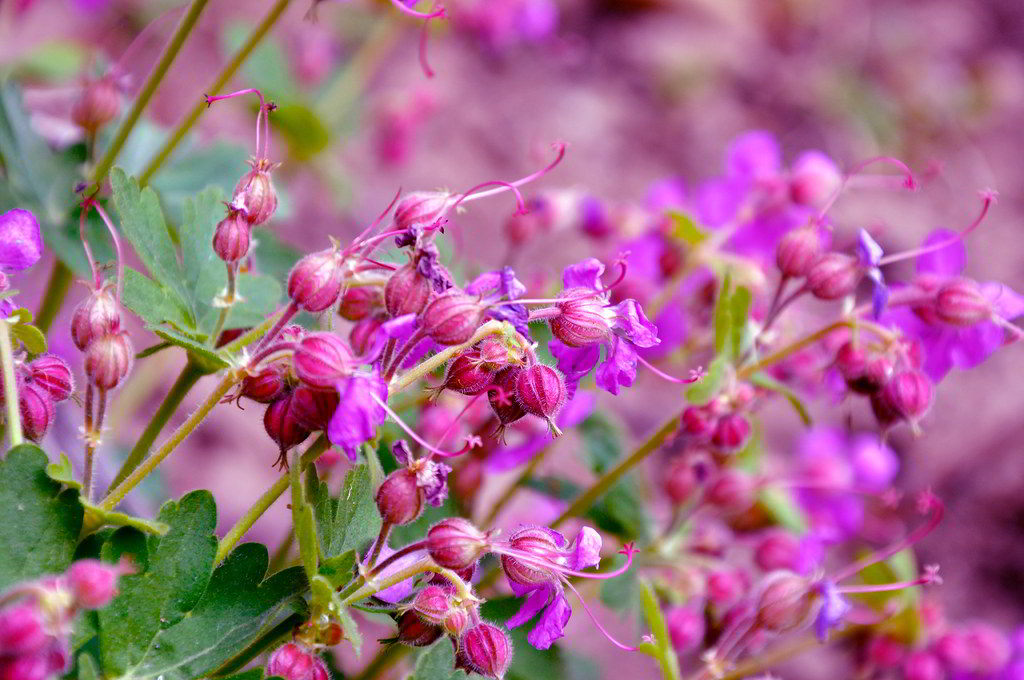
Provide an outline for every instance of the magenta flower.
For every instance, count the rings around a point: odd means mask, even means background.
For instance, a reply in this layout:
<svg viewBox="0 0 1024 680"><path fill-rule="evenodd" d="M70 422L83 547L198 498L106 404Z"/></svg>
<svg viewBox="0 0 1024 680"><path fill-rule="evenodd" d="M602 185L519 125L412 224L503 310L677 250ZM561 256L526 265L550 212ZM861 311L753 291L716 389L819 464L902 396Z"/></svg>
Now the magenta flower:
<svg viewBox="0 0 1024 680"><path fill-rule="evenodd" d="M478 276L465 287L465 292L471 295L478 295L486 305L501 301L513 301L522 297L526 291L525 285L517 279L513 269L506 266L499 270L488 271ZM488 308L486 312L487 316L502 321L509 321L524 337L529 337L528 322L529 312L524 304L498 304Z"/></svg>
<svg viewBox="0 0 1024 680"><path fill-rule="evenodd" d="M430 458L426 458L418 460L414 458L406 440L398 440L392 446L392 452L399 464L406 467L415 473L417 486L422 490L426 501L436 507L441 507L448 496L448 488L447 481L452 469L448 464L437 462Z"/></svg>
<svg viewBox="0 0 1024 680"><path fill-rule="evenodd" d="M31 212L21 209L13 209L0 216L0 294L9 288L9 281L5 273L28 269L38 262L43 252L43 240L38 222ZM15 306L11 298L3 298L0 302L0 314L7 316L14 312Z"/></svg>
<svg viewBox="0 0 1024 680"><path fill-rule="evenodd" d="M387 414L381 403L386 403L388 390L386 382L381 379L378 373L375 369L373 373L355 373L350 377L338 383L337 388L340 398L338 406L328 424L327 433L330 442L342 448L352 462L356 460L359 447L374 437L378 426L386 420Z"/></svg>

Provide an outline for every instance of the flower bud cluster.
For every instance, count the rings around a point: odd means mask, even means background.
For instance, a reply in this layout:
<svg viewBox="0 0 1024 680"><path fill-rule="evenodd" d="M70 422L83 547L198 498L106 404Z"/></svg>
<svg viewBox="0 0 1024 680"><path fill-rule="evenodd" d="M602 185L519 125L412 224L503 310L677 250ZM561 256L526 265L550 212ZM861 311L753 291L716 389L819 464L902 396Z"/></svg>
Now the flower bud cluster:
<svg viewBox="0 0 1024 680"><path fill-rule="evenodd" d="M887 428L905 420L913 426L929 411L933 397L933 385L931 380L922 370L919 351L913 344L899 343L881 346L850 340L840 346L835 355L835 366L850 391L868 397L874 414L880 425Z"/></svg>
<svg viewBox="0 0 1024 680"><path fill-rule="evenodd" d="M74 379L68 364L58 356L48 353L36 357L30 361L15 361L14 372L23 432L26 437L33 441L40 441L55 421L55 405L69 399L74 390ZM0 391L0 406L3 402L5 396Z"/></svg>
<svg viewBox="0 0 1024 680"><path fill-rule="evenodd" d="M107 285L92 290L89 297L79 304L72 315L71 330L72 338L76 346L85 353L84 364L85 372L90 384L102 392L110 391L120 385L131 370L134 360L134 347L127 333L121 326L121 310L111 286Z"/></svg>

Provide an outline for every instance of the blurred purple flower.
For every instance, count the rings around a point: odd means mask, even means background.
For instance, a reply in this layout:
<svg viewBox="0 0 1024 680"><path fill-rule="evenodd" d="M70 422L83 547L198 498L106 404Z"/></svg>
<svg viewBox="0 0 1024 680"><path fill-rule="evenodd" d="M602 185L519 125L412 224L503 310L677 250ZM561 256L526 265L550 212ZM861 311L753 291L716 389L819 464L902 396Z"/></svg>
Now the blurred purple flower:
<svg viewBox="0 0 1024 680"><path fill-rule="evenodd" d="M372 374L356 373L347 379L339 382L337 387L340 398L339 405L328 423L327 434L331 443L341 447L352 462L356 460L359 447L375 436L376 428L386 420L387 414L377 400L387 403L387 385L375 370Z"/></svg>
<svg viewBox="0 0 1024 680"><path fill-rule="evenodd" d="M29 268L36 264L43 254L43 240L38 222L31 212L21 209L13 209L0 216L0 293L9 289L10 284L6 272L21 271ZM16 307L11 297L0 299L0 313L6 317L13 313Z"/></svg>
<svg viewBox="0 0 1024 680"><path fill-rule="evenodd" d="M493 472L499 472L514 468L526 462L552 442L547 428L540 428L522 443L515 446L500 446L487 459L487 469ZM571 429L587 418L593 411L596 404L596 398L592 392L577 391L566 403L559 412L555 422L561 430Z"/></svg>

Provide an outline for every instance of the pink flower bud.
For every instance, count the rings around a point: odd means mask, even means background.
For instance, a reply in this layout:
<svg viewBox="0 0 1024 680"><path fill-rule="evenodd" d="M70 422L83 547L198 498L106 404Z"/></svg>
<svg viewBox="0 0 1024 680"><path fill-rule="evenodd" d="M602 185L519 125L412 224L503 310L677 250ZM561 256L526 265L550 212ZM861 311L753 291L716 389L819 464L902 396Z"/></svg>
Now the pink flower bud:
<svg viewBox="0 0 1024 680"><path fill-rule="evenodd" d="M453 288L433 298L422 310L421 317L423 328L429 337L439 344L448 346L461 344L467 342L480 325L484 315L484 308L476 297Z"/></svg>
<svg viewBox="0 0 1024 680"><path fill-rule="evenodd" d="M969 670L970 664L970 654L965 634L959 630L950 630L939 637L932 646L933 650L940 660L954 670L963 671Z"/></svg>
<svg viewBox="0 0 1024 680"><path fill-rule="evenodd" d="M403 467L396 470L387 476L378 489L375 498L378 509L384 522L397 526L408 524L418 518L423 508L423 495L420 490L415 472Z"/></svg>
<svg viewBox="0 0 1024 680"><path fill-rule="evenodd" d="M493 372L484 367L479 350L472 349L464 352L453 359L448 365L444 381L439 389L448 389L466 395L472 396L481 393L492 384Z"/></svg>
<svg viewBox="0 0 1024 680"><path fill-rule="evenodd" d="M776 633L785 633L806 625L813 612L814 606L814 597L805 579L791 572L777 572L766 577L765 583L757 602L757 622L763 629Z"/></svg>
<svg viewBox="0 0 1024 680"><path fill-rule="evenodd" d="M366 318L356 323L351 330L349 336L349 343L355 353L360 356L365 355L373 346L377 333L385 321L383 317L376 315Z"/></svg>
<svg viewBox="0 0 1024 680"><path fill-rule="evenodd" d="M450 593L439 585L428 585L417 593L412 604L412 609L426 622L437 625L441 625L445 617L452 608Z"/></svg>
<svg viewBox="0 0 1024 680"><path fill-rule="evenodd" d="M845 254L834 252L828 252L821 256L807 272L807 285L810 291L815 297L825 300L835 300L852 294L863 276L863 271L856 258Z"/></svg>
<svg viewBox="0 0 1024 680"><path fill-rule="evenodd" d="M906 653L905 645L899 641L887 635L879 635L871 638L867 645L866 656L869 663L876 668L885 670L896 668L902 663Z"/></svg>
<svg viewBox="0 0 1024 680"><path fill-rule="evenodd" d="M284 392L287 387L287 369L281 363L273 363L265 366L256 374L247 376L243 379L240 385L239 395L260 403L269 404L278 399Z"/></svg>
<svg viewBox="0 0 1024 680"><path fill-rule="evenodd" d="M473 671L487 677L498 679L503 678L511 659L511 645L507 636L502 630L491 624L482 622L467 630L463 637L459 648L461 660Z"/></svg>
<svg viewBox="0 0 1024 680"><path fill-rule="evenodd" d="M0 655L18 656L36 654L46 645L49 637L44 628L43 618L37 606L33 603L23 602L0 612Z"/></svg>
<svg viewBox="0 0 1024 680"><path fill-rule="evenodd" d="M425 307L432 293L432 286L430 280L419 272L414 262L410 262L392 273L387 282L384 289L384 305L389 315L393 318L409 314L419 314Z"/></svg>
<svg viewBox="0 0 1024 680"><path fill-rule="evenodd" d="M469 521L458 517L443 519L428 530L426 538L428 554L437 565L457 572L472 568L489 549L488 537Z"/></svg>
<svg viewBox="0 0 1024 680"><path fill-rule="evenodd" d="M537 557L537 561L557 563L563 554L549 532L541 527L527 527L512 534L508 542L512 549ZM511 556L502 554L501 559L501 565L509 581L524 586L532 586L552 581L554 577L551 572L515 558Z"/></svg>
<svg viewBox="0 0 1024 680"><path fill-rule="evenodd" d="M404 230L417 225L426 226L432 225L443 217L452 201L452 196L445 192L413 192L402 198L396 206L394 214L394 221L397 228Z"/></svg>
<svg viewBox="0 0 1024 680"><path fill-rule="evenodd" d="M457 639L461 637L468 627L471 622L469 614L463 607L452 607L445 616L442 622L442 627L447 635Z"/></svg>
<svg viewBox="0 0 1024 680"><path fill-rule="evenodd" d="M107 564L90 558L78 561L71 565L66 574L67 584L74 596L78 606L87 609L99 609L105 607L114 597L117 593L117 582L119 577L129 571L123 566Z"/></svg>
<svg viewBox="0 0 1024 680"><path fill-rule="evenodd" d="M43 388L32 383L26 383L19 390L19 407L21 416L23 433L29 439L37 442L42 439L55 419L55 405L48 392Z"/></svg>
<svg viewBox="0 0 1024 680"><path fill-rule="evenodd" d="M404 644L415 647L423 647L431 645L443 635L443 629L438 625L426 622L413 611L408 611L399 616L397 623L398 627L397 641Z"/></svg>
<svg viewBox="0 0 1024 680"><path fill-rule="evenodd" d="M279 676L285 680L328 680L329 676L325 664L309 650L295 643L287 643L276 650L271 654L266 667L267 676Z"/></svg>
<svg viewBox="0 0 1024 680"><path fill-rule="evenodd" d="M315 390L302 384L292 392L292 400L290 412L301 426L310 431L325 430L329 421L338 407L340 399L336 391Z"/></svg>
<svg viewBox="0 0 1024 680"><path fill-rule="evenodd" d="M683 431L696 437L705 437L710 435L716 426L717 420L707 407L695 406L689 406L683 412L681 416Z"/></svg>
<svg viewBox="0 0 1024 680"><path fill-rule="evenodd" d="M1011 655L1010 643L1005 635L993 627L983 622L973 622L968 628L965 635L968 665L969 669L981 675L988 675L994 673L1005 666Z"/></svg>
<svg viewBox="0 0 1024 680"><path fill-rule="evenodd" d="M575 287L564 290L560 297L570 299L555 304L561 314L551 319L550 325L553 336L566 345L577 348L594 344L607 338L611 332L611 328L603 301L600 296L595 295L593 290L582 287Z"/></svg>
<svg viewBox="0 0 1024 680"><path fill-rule="evenodd" d="M712 435L712 444L717 447L729 451L734 451L742 447L747 441L751 433L751 426L745 415L734 413L721 417Z"/></svg>
<svg viewBox="0 0 1024 680"><path fill-rule="evenodd" d="M379 289L367 286L349 287L343 295L339 308L339 314L347 320L355 322L365 320L381 303Z"/></svg>
<svg viewBox="0 0 1024 680"><path fill-rule="evenodd" d="M678 456L670 462L662 478L663 489L674 504L681 505L689 501L701 485L701 480L693 463L688 457Z"/></svg>
<svg viewBox="0 0 1024 680"><path fill-rule="evenodd" d="M518 366L513 365L497 372L494 377L492 387L488 393L488 399L492 410L502 426L510 424L524 417L526 413L516 396L516 387L519 376L523 369Z"/></svg>
<svg viewBox="0 0 1024 680"><path fill-rule="evenodd" d="M213 249L220 259L227 263L234 263L243 259L249 253L251 238L251 226L241 211L230 210L226 217L217 224L213 238Z"/></svg>
<svg viewBox="0 0 1024 680"><path fill-rule="evenodd" d="M337 382L350 374L354 365L354 358L351 350L341 338L329 332L315 332L307 335L300 341L294 351L293 364L297 377L306 385L315 389L326 390L334 389Z"/></svg>
<svg viewBox="0 0 1024 680"><path fill-rule="evenodd" d="M732 569L724 569L713 572L708 575L706 585L708 599L721 609L726 609L739 601L743 596L747 587L747 580L741 571Z"/></svg>
<svg viewBox="0 0 1024 680"><path fill-rule="evenodd" d="M277 198L270 176L271 163L265 159L252 162L253 168L241 178L235 188L231 204L232 209L242 213L251 225L255 226L266 222L277 209Z"/></svg>
<svg viewBox="0 0 1024 680"><path fill-rule="evenodd" d="M961 327L971 326L986 320L991 316L992 310L989 301L983 294L978 284L973 279L959 278L948 282L939 289L935 299L934 310L938 319L950 325Z"/></svg>
<svg viewBox="0 0 1024 680"><path fill-rule="evenodd" d="M932 386L928 377L918 370L911 369L896 373L872 402L876 415L881 423L888 424L900 419L913 421L923 416L931 405L932 395Z"/></svg>
<svg viewBox="0 0 1024 680"><path fill-rule="evenodd" d="M120 329L121 320L119 308L108 286L97 290L93 291L89 297L77 306L72 316L71 329L73 342L79 350L85 351L94 339L117 333Z"/></svg>
<svg viewBox="0 0 1024 680"><path fill-rule="evenodd" d="M29 364L30 379L32 383L46 391L54 402L61 402L69 398L74 389L74 380L68 364L61 358L53 354L42 354Z"/></svg>
<svg viewBox="0 0 1024 680"><path fill-rule="evenodd" d="M780 530L776 530L768 533L760 539L755 548L754 559L759 568L767 572L783 569L788 570L796 570L800 557L801 549L799 540L790 533Z"/></svg>
<svg viewBox="0 0 1024 680"><path fill-rule="evenodd" d="M303 257L290 272L287 286L289 298L303 310L313 313L321 312L332 306L338 299L344 279L343 259L337 248L329 248Z"/></svg>
<svg viewBox="0 0 1024 680"><path fill-rule="evenodd" d="M814 151L809 151L801 155L792 166L790 178L790 196L795 203L816 208L822 208L839 188L842 182L842 175L839 169L833 161L822 153Z"/></svg>
<svg viewBox="0 0 1024 680"><path fill-rule="evenodd" d="M130 371L134 360L134 350L131 342L126 332L123 331L93 339L86 352L84 361L85 373L90 382L100 390L111 390L117 387Z"/></svg>
<svg viewBox="0 0 1024 680"><path fill-rule="evenodd" d="M784 276L795 278L800 278L806 275L821 256L822 248L820 237L814 227L804 227L789 231L784 235L779 244L776 255L776 262L779 269Z"/></svg>
<svg viewBox="0 0 1024 680"><path fill-rule="evenodd" d="M267 407L263 419L265 430L272 440L277 443L281 452L283 453L305 440L310 435L310 430L301 425L295 416L292 407L294 392L286 392Z"/></svg>
<svg viewBox="0 0 1024 680"><path fill-rule="evenodd" d="M756 488L755 481L750 475L735 469L724 469L709 487L705 497L706 502L720 509L727 514L738 514L747 510L753 505Z"/></svg>
<svg viewBox="0 0 1024 680"><path fill-rule="evenodd" d="M703 614L689 607L672 607L666 614L666 624L673 646L678 654L687 654L696 650L703 641L705 633L705 622Z"/></svg>
<svg viewBox="0 0 1024 680"><path fill-rule="evenodd" d="M870 395L878 391L890 380L893 370L893 362L886 354L875 352L871 352L851 341L843 344L836 353L835 364L849 389L857 393Z"/></svg>
<svg viewBox="0 0 1024 680"><path fill-rule="evenodd" d="M567 399L567 389L563 378L557 370L544 364L535 364L519 372L516 383L516 395L523 408L526 412L545 419L556 435L560 433L553 419Z"/></svg>
<svg viewBox="0 0 1024 680"><path fill-rule="evenodd" d="M71 112L71 120L88 133L93 135L119 115L121 104L121 97L112 78L104 77L93 81L87 84L78 100L73 104Z"/></svg>
<svg viewBox="0 0 1024 680"><path fill-rule="evenodd" d="M477 346L482 366L492 373L497 371L509 365L511 361L510 350L501 340L491 337L484 340Z"/></svg>
<svg viewBox="0 0 1024 680"><path fill-rule="evenodd" d="M902 671L904 680L942 680L945 676L944 671L938 659L931 653L925 650L921 650L910 653L903 665Z"/></svg>
<svg viewBox="0 0 1024 680"><path fill-rule="evenodd" d="M0 680L49 680L57 670L52 668L51 660L46 655L29 655L9 658L0 657Z"/></svg>

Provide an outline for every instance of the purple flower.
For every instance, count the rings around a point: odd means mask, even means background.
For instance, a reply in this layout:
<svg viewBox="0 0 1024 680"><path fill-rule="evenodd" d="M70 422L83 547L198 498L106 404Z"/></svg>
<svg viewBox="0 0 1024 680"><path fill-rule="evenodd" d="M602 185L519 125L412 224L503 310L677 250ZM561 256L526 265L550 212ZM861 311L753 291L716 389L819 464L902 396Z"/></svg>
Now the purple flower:
<svg viewBox="0 0 1024 680"><path fill-rule="evenodd" d="M834 583L828 580L824 580L818 584L817 588L822 597L822 604L815 621L815 631L820 641L826 641L829 630L840 627L847 613L851 610L852 606L849 601L843 597Z"/></svg>
<svg viewBox="0 0 1024 680"><path fill-rule="evenodd" d="M872 282L873 289L872 296L872 309L874 318L879 319L887 304L890 296L890 290L886 285L884 278L879 266L884 253L882 248L870 235L865 229L859 229L856 250L858 259L862 267L866 270L866 274Z"/></svg>
<svg viewBox="0 0 1024 680"><path fill-rule="evenodd" d="M387 414L379 402L386 403L388 390L386 382L382 380L376 370L372 373L354 373L351 377L338 382L337 389L340 397L339 404L328 424L327 433L330 442L342 448L351 461L355 461L360 446L374 437L378 426L386 420Z"/></svg>
<svg viewBox="0 0 1024 680"><path fill-rule="evenodd" d="M415 576L376 592L373 597L395 605L408 597L412 593L415 583ZM421 556L413 552L405 556L399 558L385 568L376 578L382 580L410 566L417 561ZM377 562L381 562L397 551L385 543L381 548ZM366 555L372 554L372 548Z"/></svg>
<svg viewBox="0 0 1024 680"><path fill-rule="evenodd" d="M13 209L0 216L0 293L9 289L9 280L5 272L22 271L36 264L43 254L43 240L38 222L30 211L19 209ZM13 313L16 307L13 301L9 297L0 299L0 314L7 316Z"/></svg>
<svg viewBox="0 0 1024 680"><path fill-rule="evenodd" d="M522 297L526 291L526 287L516 277L513 269L506 266L499 270L494 270L481 274L465 287L465 291L471 295L479 295L487 304L502 300L512 301ZM525 305L515 304L503 304L488 308L487 315L492 318L510 323L524 336L529 337L528 324L529 311Z"/></svg>
<svg viewBox="0 0 1024 680"><path fill-rule="evenodd" d="M430 458L416 460L412 455L406 440L398 440L392 446L392 452L398 462L415 473L417 485L423 492L426 501L436 507L440 507L448 497L447 479L453 468L447 464L437 462Z"/></svg>

